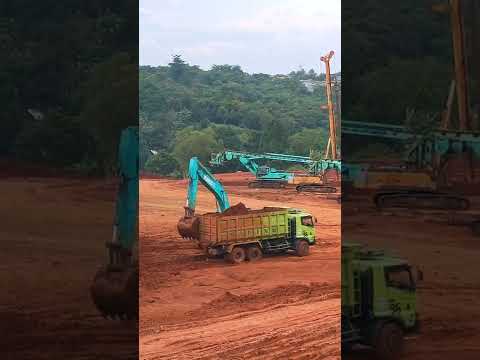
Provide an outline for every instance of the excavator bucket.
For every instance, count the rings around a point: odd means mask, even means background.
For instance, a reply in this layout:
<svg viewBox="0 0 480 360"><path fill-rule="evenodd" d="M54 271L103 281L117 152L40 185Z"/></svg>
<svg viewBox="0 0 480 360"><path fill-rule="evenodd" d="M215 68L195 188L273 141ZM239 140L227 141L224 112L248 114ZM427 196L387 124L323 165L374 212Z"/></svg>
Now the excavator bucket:
<svg viewBox="0 0 480 360"><path fill-rule="evenodd" d="M91 286L90 291L93 302L102 315L107 318L132 319L138 318L138 302L139 292L138 267L131 266L122 268L104 267L98 271Z"/></svg>
<svg viewBox="0 0 480 360"><path fill-rule="evenodd" d="M180 235L184 238L194 239L198 240L200 237L200 220L198 216L184 216L178 221L177 228Z"/></svg>

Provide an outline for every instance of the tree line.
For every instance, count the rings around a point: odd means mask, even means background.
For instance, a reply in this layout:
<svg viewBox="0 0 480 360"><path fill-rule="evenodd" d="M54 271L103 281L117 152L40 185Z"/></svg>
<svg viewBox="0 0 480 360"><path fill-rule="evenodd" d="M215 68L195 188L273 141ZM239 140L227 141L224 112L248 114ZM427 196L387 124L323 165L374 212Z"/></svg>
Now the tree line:
<svg viewBox="0 0 480 360"><path fill-rule="evenodd" d="M316 152L324 151L328 137L328 112L320 107L326 103L325 90L321 83L325 76L314 71L298 70L285 75L250 74L243 71L239 65L214 65L208 71L187 63L177 54L167 66L141 66L139 75L140 93L140 152L141 168L147 171L165 175L180 176L185 172L189 157L198 156L202 162L208 162L211 153L227 149L252 152L273 152L309 155L311 151ZM301 81L309 79L320 82L311 93ZM222 169L232 171L241 168L239 164L233 163ZM159 151L155 156L150 150Z"/></svg>
<svg viewBox="0 0 480 360"><path fill-rule="evenodd" d="M5 0L0 3L0 33L2 52L0 59L0 94L4 105L0 110L0 157L14 158L18 161L75 170L84 173L106 174L112 172L115 168L119 135L122 128L137 124L138 54L138 13L131 10L139 7L131 0L109 0L100 2L92 0L55 1L49 0L34 2L23 0Z"/></svg>

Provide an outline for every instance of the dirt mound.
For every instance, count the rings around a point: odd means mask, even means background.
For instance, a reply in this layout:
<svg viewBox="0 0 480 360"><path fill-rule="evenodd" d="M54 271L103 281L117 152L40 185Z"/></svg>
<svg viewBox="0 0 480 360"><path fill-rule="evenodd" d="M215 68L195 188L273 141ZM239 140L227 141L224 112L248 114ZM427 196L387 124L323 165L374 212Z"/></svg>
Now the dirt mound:
<svg viewBox="0 0 480 360"><path fill-rule="evenodd" d="M242 202L239 203L231 207L222 213L225 215L232 215L230 216L239 215L243 215L248 214L248 213L250 209L245 206Z"/></svg>
<svg viewBox="0 0 480 360"><path fill-rule="evenodd" d="M239 358L260 360L271 359L339 359L340 347L338 331L340 322L340 226L317 226L322 244L313 246L310 256L301 259L289 254L267 257L255 264L247 263L233 267L218 259L207 257L195 242L181 241L176 225L183 212L186 184L184 180L140 180L140 253L141 259L140 304L140 350L142 359L176 358L223 359ZM253 189L243 186L231 185L235 182L247 184L249 175L236 173L218 176L230 196L232 208L223 214L209 213L210 216L245 216L283 210L287 207L304 209L322 220L326 224L340 224L340 209L331 202L316 196L299 196L295 190ZM197 213L203 215L216 208L216 199L202 185L198 192ZM227 337L229 346L224 345Z"/></svg>

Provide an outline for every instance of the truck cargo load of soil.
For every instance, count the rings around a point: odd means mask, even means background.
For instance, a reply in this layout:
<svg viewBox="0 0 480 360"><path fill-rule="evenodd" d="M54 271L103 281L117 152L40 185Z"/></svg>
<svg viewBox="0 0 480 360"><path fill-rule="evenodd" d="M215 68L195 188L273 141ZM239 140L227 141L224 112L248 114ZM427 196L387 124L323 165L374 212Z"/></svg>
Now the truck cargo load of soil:
<svg viewBox="0 0 480 360"><path fill-rule="evenodd" d="M233 206L232 206L222 213L225 215L241 215L246 214L248 213L250 209L245 206L242 202L241 202L237 204Z"/></svg>
<svg viewBox="0 0 480 360"><path fill-rule="evenodd" d="M202 215L206 215L229 216L245 215L252 214L252 213L271 212L280 211L285 210L285 208L277 207L265 207L261 209L252 209L248 208L241 202L237 204L232 206L223 212L221 213L206 213Z"/></svg>

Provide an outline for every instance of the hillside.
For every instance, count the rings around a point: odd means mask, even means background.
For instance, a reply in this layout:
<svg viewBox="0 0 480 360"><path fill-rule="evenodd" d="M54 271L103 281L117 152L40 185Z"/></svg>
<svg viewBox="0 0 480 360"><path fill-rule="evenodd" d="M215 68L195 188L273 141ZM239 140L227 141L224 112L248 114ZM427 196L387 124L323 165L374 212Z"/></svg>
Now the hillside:
<svg viewBox="0 0 480 360"><path fill-rule="evenodd" d="M180 56L175 56L169 65L156 67L140 66L140 116L141 138L141 167L162 174L180 174L191 156L199 156L202 161L208 161L211 152L221 150L226 148L254 152L277 152L309 155L310 150L323 150L327 140L328 113L320 106L326 103L324 87L321 86L324 74L301 70L285 75L249 74L243 71L239 66L223 65L214 65L209 71L185 63ZM159 156L152 156L148 149L160 150ZM318 85L312 88L304 85L305 80ZM238 168L237 164L232 164L231 170Z"/></svg>

